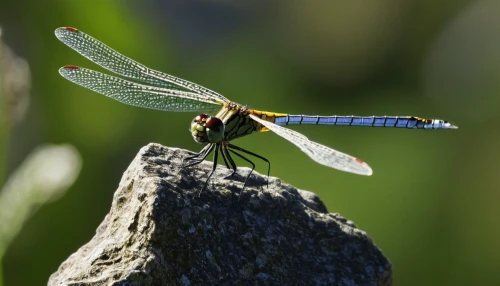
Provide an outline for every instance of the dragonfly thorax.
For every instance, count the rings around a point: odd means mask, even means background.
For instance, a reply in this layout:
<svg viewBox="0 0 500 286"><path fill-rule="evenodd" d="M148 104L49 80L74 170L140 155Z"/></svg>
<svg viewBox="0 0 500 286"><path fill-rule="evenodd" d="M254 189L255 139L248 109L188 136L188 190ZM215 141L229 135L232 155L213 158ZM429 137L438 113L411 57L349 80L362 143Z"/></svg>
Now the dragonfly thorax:
<svg viewBox="0 0 500 286"><path fill-rule="evenodd" d="M200 114L194 118L191 124L191 133L193 138L196 142L201 144L206 143L218 143L223 139L224 135L225 127L224 123L220 119L216 117L212 117L206 114Z"/></svg>

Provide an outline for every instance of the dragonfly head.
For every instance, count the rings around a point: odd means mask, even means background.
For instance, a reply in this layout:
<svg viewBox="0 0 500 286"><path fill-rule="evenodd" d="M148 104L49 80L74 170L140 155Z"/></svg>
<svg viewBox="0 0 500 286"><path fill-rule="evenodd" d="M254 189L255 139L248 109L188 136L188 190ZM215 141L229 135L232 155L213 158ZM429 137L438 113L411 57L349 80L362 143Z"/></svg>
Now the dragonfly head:
<svg viewBox="0 0 500 286"><path fill-rule="evenodd" d="M218 143L223 139L225 127L223 122L219 118L210 116L206 114L200 114L194 118L191 124L191 133L195 141L199 143Z"/></svg>

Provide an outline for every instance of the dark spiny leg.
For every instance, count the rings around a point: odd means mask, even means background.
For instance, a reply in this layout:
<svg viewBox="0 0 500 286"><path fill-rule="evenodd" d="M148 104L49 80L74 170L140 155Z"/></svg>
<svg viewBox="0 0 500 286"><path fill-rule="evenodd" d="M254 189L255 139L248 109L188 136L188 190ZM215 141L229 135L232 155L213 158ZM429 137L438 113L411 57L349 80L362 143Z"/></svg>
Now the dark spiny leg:
<svg viewBox="0 0 500 286"><path fill-rule="evenodd" d="M208 152L210 152L210 151L214 144L208 144L203 147L203 148L200 152L195 154L192 156L186 158L186 160L190 160L194 159L198 157L206 157Z"/></svg>
<svg viewBox="0 0 500 286"><path fill-rule="evenodd" d="M213 148L212 144L207 144L199 153L195 154L192 156L186 158L186 160L192 160L199 157L206 157L208 152L210 152L211 148Z"/></svg>
<svg viewBox="0 0 500 286"><path fill-rule="evenodd" d="M231 165L233 170L233 174L232 172L231 176L234 176L236 172L237 168L235 163L230 154L228 151L227 147L222 147L222 153L225 154Z"/></svg>
<svg viewBox="0 0 500 286"><path fill-rule="evenodd" d="M268 169L267 178L268 176L267 183L267 189L269 188L269 184L270 166L270 161L267 159L259 155L242 148L231 144L228 144L228 147L235 149L240 151L258 158L268 163Z"/></svg>
<svg viewBox="0 0 500 286"><path fill-rule="evenodd" d="M213 149L215 146L215 144L210 144L206 146L199 152L199 153L193 156L184 159L187 160L193 160L193 162L183 166L183 168L184 168L199 164L206 158Z"/></svg>
<svg viewBox="0 0 500 286"><path fill-rule="evenodd" d="M221 146L221 154L224 161L224 163L228 169L231 169L231 167L230 167L226 158L225 151L224 153L223 148L225 147Z"/></svg>
<svg viewBox="0 0 500 286"><path fill-rule="evenodd" d="M229 149L228 149L230 152L236 155L246 161L252 165L252 168L249 174L246 178L244 182L244 184L240 193L243 192L244 188L245 187L248 180L251 174L255 168L255 164L247 158L233 150Z"/></svg>
<svg viewBox="0 0 500 286"><path fill-rule="evenodd" d="M217 162L219 150L221 146L220 144L214 144L215 146L213 161L213 166L212 170L209 175L205 183L199 193L198 196L200 196L203 189L207 186L208 182L215 171L217 166Z"/></svg>

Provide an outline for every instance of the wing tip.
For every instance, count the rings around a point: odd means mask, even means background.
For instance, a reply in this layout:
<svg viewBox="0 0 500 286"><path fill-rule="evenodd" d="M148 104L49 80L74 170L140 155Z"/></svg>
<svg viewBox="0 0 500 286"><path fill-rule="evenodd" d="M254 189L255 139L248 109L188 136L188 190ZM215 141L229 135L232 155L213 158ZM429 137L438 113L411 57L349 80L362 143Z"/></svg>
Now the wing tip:
<svg viewBox="0 0 500 286"><path fill-rule="evenodd" d="M373 171L369 165L365 162L360 159L356 158L355 157L355 161L363 167L363 171L357 173L361 175L370 176L373 174Z"/></svg>
<svg viewBox="0 0 500 286"><path fill-rule="evenodd" d="M60 27L55 30L57 32L66 31L72 32L76 32L80 31L76 28L70 27Z"/></svg>
<svg viewBox="0 0 500 286"><path fill-rule="evenodd" d="M57 38L61 39L65 35L67 35L67 32L79 32L79 30L75 28L71 27L58 27L54 32Z"/></svg>
<svg viewBox="0 0 500 286"><path fill-rule="evenodd" d="M373 174L373 170L366 164L365 163L366 170L367 168L367 173L364 175L368 176L372 176Z"/></svg>
<svg viewBox="0 0 500 286"><path fill-rule="evenodd" d="M71 71L77 70L81 68L79 66L71 65L67 65L67 66L60 67L58 71L60 75L62 75L64 77L68 77L69 74L71 74Z"/></svg>
<svg viewBox="0 0 500 286"><path fill-rule="evenodd" d="M78 69L81 67L74 65L67 65L60 68L61 69Z"/></svg>

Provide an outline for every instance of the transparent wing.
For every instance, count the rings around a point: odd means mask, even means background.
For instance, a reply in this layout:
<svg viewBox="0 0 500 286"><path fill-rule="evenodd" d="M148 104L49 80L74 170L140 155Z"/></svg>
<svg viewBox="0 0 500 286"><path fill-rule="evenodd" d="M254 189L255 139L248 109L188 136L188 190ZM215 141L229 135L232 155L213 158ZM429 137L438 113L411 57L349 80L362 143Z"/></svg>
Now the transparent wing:
<svg viewBox="0 0 500 286"><path fill-rule="evenodd" d="M228 102L228 100L223 96L202 86L196 84L149 68L119 53L103 43L88 35L74 28L66 27L62 27L55 30L55 36L65 44L79 53L102 67L122 76L151 85L168 89L174 89L188 91L203 94L208 97L211 97L222 102Z"/></svg>
<svg viewBox="0 0 500 286"><path fill-rule="evenodd" d="M354 157L309 140L307 137L297 132L280 126L262 119L250 113L251 118L292 143L298 147L311 158L315 161L323 165L340 170L362 175L372 175L372 169L364 162Z"/></svg>
<svg viewBox="0 0 500 286"><path fill-rule="evenodd" d="M67 79L77 84L126 104L141 107L167 111L188 112L213 112L221 108L221 103L212 97L205 95L183 91L149 86L136 83L95 71L75 66L67 66L59 69L59 73Z"/></svg>

